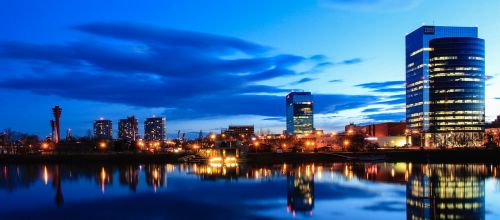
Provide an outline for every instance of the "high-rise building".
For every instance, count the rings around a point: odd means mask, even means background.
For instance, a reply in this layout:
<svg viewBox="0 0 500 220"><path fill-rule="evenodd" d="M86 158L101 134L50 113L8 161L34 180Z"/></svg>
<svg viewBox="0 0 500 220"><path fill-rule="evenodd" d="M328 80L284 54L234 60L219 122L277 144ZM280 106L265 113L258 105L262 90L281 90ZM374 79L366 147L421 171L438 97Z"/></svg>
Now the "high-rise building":
<svg viewBox="0 0 500 220"><path fill-rule="evenodd" d="M137 117L136 119L133 115L132 117L128 117L125 119L119 119L118 137L120 140L129 141L134 141L138 139L139 139L138 122Z"/></svg>
<svg viewBox="0 0 500 220"><path fill-rule="evenodd" d="M478 27L470 27L422 26L406 36L406 121L409 132L415 136L413 143L423 146L436 147L461 146L481 146L484 138L484 41L478 38Z"/></svg>
<svg viewBox="0 0 500 220"><path fill-rule="evenodd" d="M314 132L313 115L313 98L310 92L294 92L289 93L286 97L286 113L287 133L291 135L300 135L311 134Z"/></svg>
<svg viewBox="0 0 500 220"><path fill-rule="evenodd" d="M62 112L62 108L58 107L60 106L56 106L52 109L55 120L51 121L52 129L52 137L54 142L57 143L61 140L60 137L60 117Z"/></svg>
<svg viewBox="0 0 500 220"><path fill-rule="evenodd" d="M151 118L147 118L144 123L144 139L147 141L161 141L165 140L166 126L166 122L165 118L161 117L153 117Z"/></svg>
<svg viewBox="0 0 500 220"><path fill-rule="evenodd" d="M97 139L101 139L112 140L113 136L112 135L112 121L110 120L106 120L101 118L101 119L95 121L94 124L94 138Z"/></svg>

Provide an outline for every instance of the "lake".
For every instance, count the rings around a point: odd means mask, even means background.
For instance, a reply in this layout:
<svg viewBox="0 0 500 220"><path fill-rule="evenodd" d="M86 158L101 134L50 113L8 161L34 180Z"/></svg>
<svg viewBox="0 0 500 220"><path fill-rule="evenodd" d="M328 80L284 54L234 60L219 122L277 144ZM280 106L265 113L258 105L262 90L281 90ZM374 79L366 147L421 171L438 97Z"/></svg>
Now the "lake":
<svg viewBox="0 0 500 220"><path fill-rule="evenodd" d="M500 182L497 176L498 165L480 164L423 164L401 163L354 163L312 164L293 165L283 164L268 166L249 165L241 164L233 167L188 164L48 164L0 165L0 219L229 219L500 219Z"/></svg>

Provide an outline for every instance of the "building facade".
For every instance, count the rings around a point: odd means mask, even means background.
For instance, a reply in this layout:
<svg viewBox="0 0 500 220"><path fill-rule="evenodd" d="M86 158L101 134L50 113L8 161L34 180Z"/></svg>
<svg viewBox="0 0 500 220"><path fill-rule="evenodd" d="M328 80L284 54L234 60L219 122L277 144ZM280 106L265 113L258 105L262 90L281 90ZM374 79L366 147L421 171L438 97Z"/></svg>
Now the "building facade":
<svg viewBox="0 0 500 220"><path fill-rule="evenodd" d="M144 123L144 139L147 141L161 141L165 140L166 126L166 119L162 117L154 117L150 118L147 118Z"/></svg>
<svg viewBox="0 0 500 220"><path fill-rule="evenodd" d="M94 131L94 138L97 139L102 139L111 140L113 139L112 130L112 122L111 120L99 119L94 122L94 127L93 125Z"/></svg>
<svg viewBox="0 0 500 220"><path fill-rule="evenodd" d="M230 125L229 124L228 129L222 131L222 135L235 138L246 140L248 140L255 136L254 127L254 125Z"/></svg>
<svg viewBox="0 0 500 220"><path fill-rule="evenodd" d="M423 26L406 36L406 119L408 131L414 136L412 140L415 145L435 147L481 146L484 139L484 41L478 38L478 29L474 27Z"/></svg>
<svg viewBox="0 0 500 220"><path fill-rule="evenodd" d="M120 140L129 141L135 141L139 139L138 122L137 117L136 119L133 115L132 117L128 117L125 119L120 119L119 124L118 133L118 137Z"/></svg>
<svg viewBox="0 0 500 220"><path fill-rule="evenodd" d="M313 108L313 98L311 92L290 92L286 97L286 113L287 133L290 135L305 135L314 133Z"/></svg>

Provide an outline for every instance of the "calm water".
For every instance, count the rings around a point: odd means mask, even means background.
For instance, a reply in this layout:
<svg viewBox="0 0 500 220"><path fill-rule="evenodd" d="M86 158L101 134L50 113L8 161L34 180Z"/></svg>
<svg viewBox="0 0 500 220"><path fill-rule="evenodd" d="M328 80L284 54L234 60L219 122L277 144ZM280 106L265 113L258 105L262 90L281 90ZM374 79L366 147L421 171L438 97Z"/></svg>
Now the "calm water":
<svg viewBox="0 0 500 220"><path fill-rule="evenodd" d="M187 164L148 164L126 165L99 164L79 165L52 164L28 165L0 165L0 219L182 219L349 219L500 219L500 183L496 174L500 166L479 164L473 165L390 163L336 163L332 164L279 165L263 167L254 167L243 165L236 167L221 167Z"/></svg>

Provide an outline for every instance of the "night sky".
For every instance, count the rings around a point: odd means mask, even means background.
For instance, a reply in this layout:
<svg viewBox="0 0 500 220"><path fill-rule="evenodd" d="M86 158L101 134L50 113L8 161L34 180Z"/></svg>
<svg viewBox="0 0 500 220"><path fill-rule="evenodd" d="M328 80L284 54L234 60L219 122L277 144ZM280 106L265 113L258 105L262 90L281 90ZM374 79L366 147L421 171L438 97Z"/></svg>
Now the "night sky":
<svg viewBox="0 0 500 220"><path fill-rule="evenodd" d="M500 113L500 35L500 0L439 0L249 0L245 1L225 0L210 1L178 0L129 0L67 0L17 0L0 2L0 114L0 129L7 128L46 136L50 133L51 106L62 105L61 127L63 131L71 127L75 135L85 135L94 120L100 117L113 120L116 131L118 119L134 115L141 121L153 115L167 117L167 133L176 134L178 129L184 132L215 131L230 124L255 124L257 132L261 129L279 132L285 129L285 95L292 90L313 91L315 103L315 127L329 131L342 128L348 122L365 123L404 120L404 91L405 69L404 58L404 35L424 24L459 26L479 26L479 36L486 40L486 73L488 77L486 92L487 122Z"/></svg>

